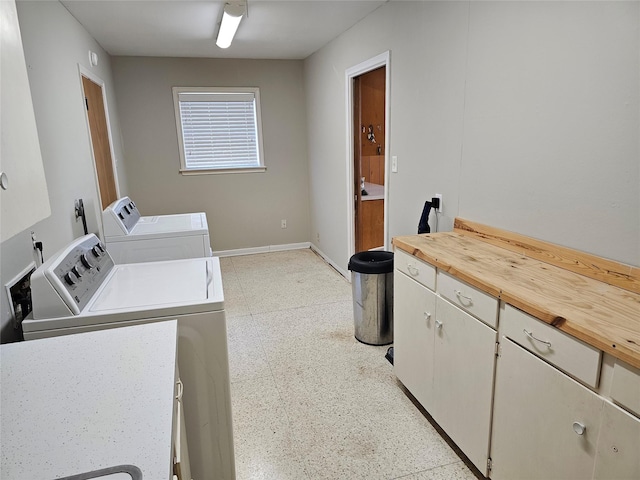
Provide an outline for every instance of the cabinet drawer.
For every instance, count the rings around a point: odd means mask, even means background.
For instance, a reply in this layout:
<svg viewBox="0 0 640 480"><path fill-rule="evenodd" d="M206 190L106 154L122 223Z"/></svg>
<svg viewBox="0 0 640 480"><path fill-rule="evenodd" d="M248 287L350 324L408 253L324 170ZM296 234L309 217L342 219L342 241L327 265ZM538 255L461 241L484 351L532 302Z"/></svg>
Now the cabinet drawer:
<svg viewBox="0 0 640 480"><path fill-rule="evenodd" d="M502 333L526 349L589 386L596 388L598 384L601 360L601 351L507 304L500 322Z"/></svg>
<svg viewBox="0 0 640 480"><path fill-rule="evenodd" d="M418 282L431 290L435 290L436 271L435 267L399 249L396 248L394 258L394 267L400 271L406 274Z"/></svg>
<svg viewBox="0 0 640 480"><path fill-rule="evenodd" d="M640 370L629 365L617 359L614 369L611 392L611 398L617 403L628 409L640 417Z"/></svg>
<svg viewBox="0 0 640 480"><path fill-rule="evenodd" d="M448 274L438 270L437 280L438 284L437 290L439 294L464 310L470 313L493 328L497 328L498 306L498 299L472 286L467 284Z"/></svg>

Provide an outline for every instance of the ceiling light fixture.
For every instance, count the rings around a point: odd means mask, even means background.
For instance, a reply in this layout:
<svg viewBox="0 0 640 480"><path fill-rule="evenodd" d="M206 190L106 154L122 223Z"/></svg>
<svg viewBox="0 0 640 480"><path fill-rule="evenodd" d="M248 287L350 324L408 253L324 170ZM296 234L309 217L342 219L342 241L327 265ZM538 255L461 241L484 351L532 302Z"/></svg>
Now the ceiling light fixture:
<svg viewBox="0 0 640 480"><path fill-rule="evenodd" d="M230 46L242 18L246 12L246 4L244 3L226 3L224 7L222 21L221 21L216 43L218 47L225 49Z"/></svg>

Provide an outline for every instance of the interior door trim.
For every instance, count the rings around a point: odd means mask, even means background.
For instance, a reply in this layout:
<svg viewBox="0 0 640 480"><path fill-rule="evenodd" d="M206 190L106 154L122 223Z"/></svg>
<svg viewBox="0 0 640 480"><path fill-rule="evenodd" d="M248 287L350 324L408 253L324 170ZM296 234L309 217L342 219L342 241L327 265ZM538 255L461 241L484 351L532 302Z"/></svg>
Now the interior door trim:
<svg viewBox="0 0 640 480"><path fill-rule="evenodd" d="M389 191L390 175L390 124L390 70L391 66L389 50L347 69L345 73L346 91L347 92L345 109L346 113L347 139L346 165L347 169L347 216L348 224L347 233L348 249L348 259L355 253L355 238L354 175L353 161L354 151L353 110L353 88L354 78L368 72L384 66L385 70L385 146L384 153L385 157L384 214L384 250L390 250L389 225Z"/></svg>
<svg viewBox="0 0 640 480"><path fill-rule="evenodd" d="M85 94L82 79L83 76L101 87L103 99L104 111L106 120L107 132L116 192L117 197L120 198L121 194L119 185L117 165L113 144L113 137L106 93L106 86L104 81L99 77L82 65L78 63L78 68L81 93L82 108L83 108L92 159L92 165L98 202L96 206L96 211L100 233L102 235L102 210L101 206L102 202L95 156L93 148L93 143L91 139L91 129L85 105Z"/></svg>

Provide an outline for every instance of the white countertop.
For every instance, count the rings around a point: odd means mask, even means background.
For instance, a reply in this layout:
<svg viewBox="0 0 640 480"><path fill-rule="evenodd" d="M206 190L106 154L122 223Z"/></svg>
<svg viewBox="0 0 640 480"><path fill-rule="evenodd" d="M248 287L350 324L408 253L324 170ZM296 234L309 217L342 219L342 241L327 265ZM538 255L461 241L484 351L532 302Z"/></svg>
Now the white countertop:
<svg viewBox="0 0 640 480"><path fill-rule="evenodd" d="M362 201L379 200L384 198L384 185L374 184L365 182L365 189L369 195L364 195L361 197Z"/></svg>
<svg viewBox="0 0 640 480"><path fill-rule="evenodd" d="M125 464L134 465L141 469L144 480L169 479L172 467L172 423L175 389L175 368L177 349L177 320L9 344L0 346L1 393L0 428L1 453L0 476L3 480L52 480L57 478Z"/></svg>

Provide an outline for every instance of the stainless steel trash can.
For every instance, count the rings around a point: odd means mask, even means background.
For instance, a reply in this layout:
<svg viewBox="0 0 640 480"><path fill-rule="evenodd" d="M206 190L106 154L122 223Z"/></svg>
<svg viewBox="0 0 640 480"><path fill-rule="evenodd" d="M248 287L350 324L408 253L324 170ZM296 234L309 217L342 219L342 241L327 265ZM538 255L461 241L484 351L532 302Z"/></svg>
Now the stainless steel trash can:
<svg viewBox="0 0 640 480"><path fill-rule="evenodd" d="M360 342L371 345L385 345L393 343L393 252L381 251L365 251L353 255L349 262L348 268L351 272L354 316L355 338Z"/></svg>

